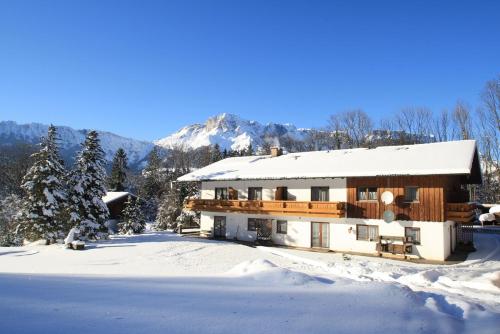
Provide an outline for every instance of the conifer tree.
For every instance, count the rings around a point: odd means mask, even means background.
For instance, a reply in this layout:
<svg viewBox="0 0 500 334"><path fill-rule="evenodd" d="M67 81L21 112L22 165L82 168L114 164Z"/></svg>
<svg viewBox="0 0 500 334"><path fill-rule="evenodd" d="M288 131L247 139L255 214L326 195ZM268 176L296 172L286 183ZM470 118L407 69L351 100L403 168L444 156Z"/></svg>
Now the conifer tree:
<svg viewBox="0 0 500 334"><path fill-rule="evenodd" d="M245 152L245 155L248 156L252 156L254 153L253 147L251 143L250 143Z"/></svg>
<svg viewBox="0 0 500 334"><path fill-rule="evenodd" d="M219 144L216 144L212 147L211 152L211 163L212 163L216 162L222 159L223 157L222 153L221 153Z"/></svg>
<svg viewBox="0 0 500 334"><path fill-rule="evenodd" d="M22 208L23 212L21 221L17 229L19 235L31 241L35 240L44 239L49 243L63 236L67 229L62 218L62 214L66 201L66 196L64 182L65 171L59 155L59 151L57 143L57 130L52 124L49 128L47 137L42 139L41 147L40 151L32 155L34 162L23 179L22 187L26 194L25 201Z"/></svg>
<svg viewBox="0 0 500 334"><path fill-rule="evenodd" d="M158 208L158 203L164 189L166 181L165 180L165 174L159 152L157 147L154 147L150 153L148 159L148 163L146 167L143 171L143 181L140 190L140 194L144 201L144 210L147 220L151 221L155 221Z"/></svg>
<svg viewBox="0 0 500 334"><path fill-rule="evenodd" d="M127 187L127 180L128 160L127 156L125 152L121 147L116 152L113 158L111 174L109 180L109 191L125 191Z"/></svg>
<svg viewBox="0 0 500 334"><path fill-rule="evenodd" d="M120 233L125 234L138 234L143 232L145 228L145 219L142 213L140 205L140 198L134 199L129 195L124 209L122 213L123 222L119 223L118 225Z"/></svg>
<svg viewBox="0 0 500 334"><path fill-rule="evenodd" d="M147 165L143 172L144 178L144 183L142 189L142 196L146 199L155 198L160 196L163 187L162 180L162 172L161 174L162 162L157 147L154 147L152 151L150 152Z"/></svg>
<svg viewBox="0 0 500 334"><path fill-rule="evenodd" d="M70 220L73 226L78 227L83 238L90 239L105 239L108 235L105 223L109 215L108 210L102 199L106 192L105 185L106 176L104 166L104 153L100 145L98 135L96 131L90 131L87 136L77 157L74 170L71 172L69 184Z"/></svg>

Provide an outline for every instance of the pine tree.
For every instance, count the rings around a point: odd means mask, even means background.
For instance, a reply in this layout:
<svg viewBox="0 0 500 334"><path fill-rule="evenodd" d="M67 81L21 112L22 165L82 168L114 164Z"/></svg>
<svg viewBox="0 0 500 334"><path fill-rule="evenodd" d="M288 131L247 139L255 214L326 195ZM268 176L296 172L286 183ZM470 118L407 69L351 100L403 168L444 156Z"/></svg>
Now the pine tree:
<svg viewBox="0 0 500 334"><path fill-rule="evenodd" d="M63 220L63 212L66 202L66 196L64 184L65 171L59 155L59 151L57 143L57 130L52 124L49 128L47 137L42 139L41 147L40 151L32 155L34 162L32 166L24 177L22 187L26 194L26 200L23 206L23 213L21 221L17 230L19 235L31 241L35 240L44 239L48 242L53 242L58 238L63 236L67 229Z"/></svg>
<svg viewBox="0 0 500 334"><path fill-rule="evenodd" d="M70 206L70 220L73 226L78 227L83 238L90 239L103 239L108 237L108 231L105 223L109 215L108 210L102 199L106 192L105 185L106 176L104 166L104 153L100 145L97 132L91 130L87 135L81 150L78 154L74 169L71 173L69 182L70 188L70 194L69 198Z"/></svg>
<svg viewBox="0 0 500 334"><path fill-rule="evenodd" d="M147 199L154 197L159 197L163 187L161 170L162 166L162 162L159 153L158 148L154 147L152 151L150 152L147 165L143 172L144 178L144 183L142 189L142 196Z"/></svg>
<svg viewBox="0 0 500 334"><path fill-rule="evenodd" d="M158 147L154 147L148 158L148 163L146 167L143 171L143 181L140 190L140 194L144 201L144 206L146 217L149 221L155 221L158 208L158 201L162 194L164 189L164 185L166 182L162 168L162 161L159 155Z"/></svg>
<svg viewBox="0 0 500 334"><path fill-rule="evenodd" d="M140 199L133 200L131 196L129 195L124 209L122 213L123 222L118 224L119 229L120 233L125 234L138 234L143 232L145 228L145 221L140 205Z"/></svg>
<svg viewBox="0 0 500 334"><path fill-rule="evenodd" d="M218 161L222 159L223 158L222 153L221 153L219 144L215 144L211 150L211 162L213 163Z"/></svg>
<svg viewBox="0 0 500 334"><path fill-rule="evenodd" d="M254 153L253 147L251 143L250 143L245 152L245 155L248 156L252 156Z"/></svg>
<svg viewBox="0 0 500 334"><path fill-rule="evenodd" d="M128 160L127 156L125 152L121 147L116 152L113 158L112 166L111 175L109 179L109 190L114 191L125 191L126 189L127 180Z"/></svg>
<svg viewBox="0 0 500 334"><path fill-rule="evenodd" d="M15 232L19 221L20 221L23 204L23 202L21 198L15 194L12 194L0 200L0 247L4 247L17 245L21 244L21 240L17 237Z"/></svg>

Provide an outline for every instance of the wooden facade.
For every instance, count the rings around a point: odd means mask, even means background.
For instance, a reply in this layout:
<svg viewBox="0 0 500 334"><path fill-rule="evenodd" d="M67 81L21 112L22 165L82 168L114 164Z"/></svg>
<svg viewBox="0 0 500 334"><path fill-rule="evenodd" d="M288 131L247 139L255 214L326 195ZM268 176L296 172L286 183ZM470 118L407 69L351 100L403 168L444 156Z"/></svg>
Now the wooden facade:
<svg viewBox="0 0 500 334"><path fill-rule="evenodd" d="M396 220L433 221L444 221L445 214L444 210L445 196L444 191L445 177L441 176L399 176L395 177L381 177L347 178L347 216L350 218L382 219L384 211L391 210L395 213ZM359 201L357 197L357 189L360 187L370 187L377 188L377 200L365 200ZM405 202L405 187L418 187L418 201L410 202ZM385 191L390 191L394 196L394 200L392 204L388 205L384 205L380 199L381 195Z"/></svg>
<svg viewBox="0 0 500 334"><path fill-rule="evenodd" d="M463 182L458 176L438 175L428 176L403 176L381 177L347 178L347 217L354 218L382 219L384 211L391 210L395 213L395 220L428 221L442 222L449 219L461 222L465 219L469 220L472 216L473 207L465 205L469 198ZM377 188L377 200L358 200L357 193L359 187L368 187ZM405 198L405 192L408 187L418 187L418 200L409 202ZM390 191L394 196L393 204L385 205L380 199L383 191Z"/></svg>

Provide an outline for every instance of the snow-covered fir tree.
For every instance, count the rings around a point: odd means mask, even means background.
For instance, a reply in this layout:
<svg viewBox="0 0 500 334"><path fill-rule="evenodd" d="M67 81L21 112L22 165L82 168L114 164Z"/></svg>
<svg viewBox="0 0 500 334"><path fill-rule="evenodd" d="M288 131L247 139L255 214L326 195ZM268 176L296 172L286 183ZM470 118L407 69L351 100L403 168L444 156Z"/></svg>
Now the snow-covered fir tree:
<svg viewBox="0 0 500 334"><path fill-rule="evenodd" d="M75 166L69 177L69 194L70 220L73 226L80 229L81 237L88 239L105 239L108 235L108 230L105 223L109 215L109 211L102 199L106 192L105 185L106 175L104 167L104 154L96 131L90 131L87 135L85 140L75 162Z"/></svg>
<svg viewBox="0 0 500 334"><path fill-rule="evenodd" d="M116 152L113 158L112 165L111 174L109 180L109 191L125 191L127 188L127 180L128 160L127 156L125 152L121 147Z"/></svg>
<svg viewBox="0 0 500 334"><path fill-rule="evenodd" d="M140 202L140 198L134 199L129 194L127 201L123 210L122 215L123 222L119 223L118 225L120 233L125 234L138 234L143 232L145 228L145 219L141 209Z"/></svg>
<svg viewBox="0 0 500 334"><path fill-rule="evenodd" d="M18 196L14 194L12 194L0 200L0 247L4 247L18 245L22 242L21 241L16 234L16 229L17 225L20 220L22 211L23 203L22 199Z"/></svg>
<svg viewBox="0 0 500 334"><path fill-rule="evenodd" d="M147 165L142 174L142 181L139 193L144 202L144 211L147 221L153 221L156 219L156 215L158 208L159 199L162 195L166 182L167 182L165 177L166 171L164 167L157 147L154 147L148 157Z"/></svg>
<svg viewBox="0 0 500 334"><path fill-rule="evenodd" d="M42 139L41 147L40 151L33 154L34 163L25 176L23 180L22 187L26 194L23 209L23 215L17 230L19 235L31 241L35 240L44 239L48 242L54 242L68 231L62 215L66 201L65 184L64 180L65 172L59 153L57 142L57 132L55 127L51 125L49 128L47 137Z"/></svg>

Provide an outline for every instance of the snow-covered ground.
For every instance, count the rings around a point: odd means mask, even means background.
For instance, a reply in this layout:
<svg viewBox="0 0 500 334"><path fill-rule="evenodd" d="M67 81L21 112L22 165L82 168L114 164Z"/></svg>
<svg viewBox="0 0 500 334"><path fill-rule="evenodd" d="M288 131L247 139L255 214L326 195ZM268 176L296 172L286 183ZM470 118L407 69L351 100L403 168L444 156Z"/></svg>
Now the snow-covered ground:
<svg viewBox="0 0 500 334"><path fill-rule="evenodd" d="M478 251L471 254L466 262L454 265L416 264L377 258L266 247L251 247L228 242L182 237L169 233L150 232L137 236L115 236L112 240L89 245L85 251L70 251L59 245L46 246L32 245L22 247L0 248L0 333L32 333L36 331L55 333L79 332L108 333L305 333L383 333L399 331L407 333L498 333L500 328L500 235L475 234Z"/></svg>

